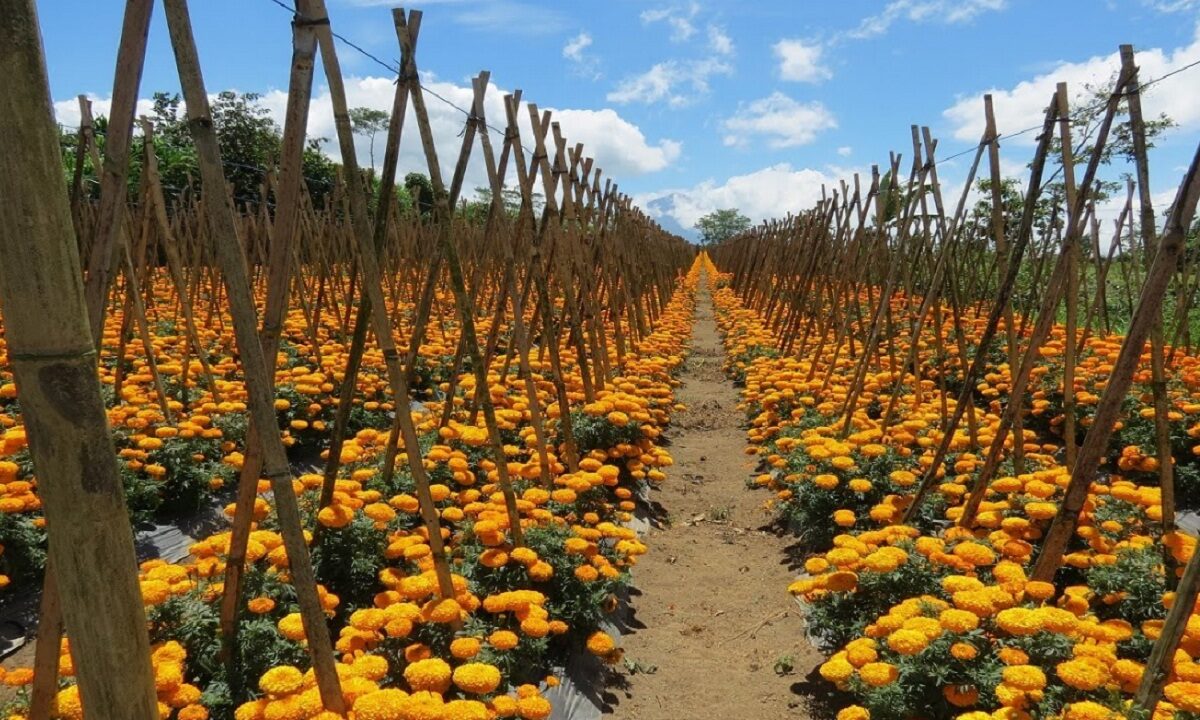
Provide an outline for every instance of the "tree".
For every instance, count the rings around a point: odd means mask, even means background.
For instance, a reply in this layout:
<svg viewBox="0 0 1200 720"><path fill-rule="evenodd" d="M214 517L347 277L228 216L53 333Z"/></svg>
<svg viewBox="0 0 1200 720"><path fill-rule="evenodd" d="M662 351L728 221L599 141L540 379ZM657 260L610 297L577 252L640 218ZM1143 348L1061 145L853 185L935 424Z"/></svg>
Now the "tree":
<svg viewBox="0 0 1200 720"><path fill-rule="evenodd" d="M716 210L700 218L694 226L700 233L700 243L703 247L719 243L749 229L751 225L750 219L734 208Z"/></svg>
<svg viewBox="0 0 1200 720"><path fill-rule="evenodd" d="M270 199L261 197L265 173L279 165L283 132L262 105L258 94L227 91L221 93L212 101L211 109L227 177L238 203L255 203ZM155 92L150 119L154 129L155 146L164 193L169 201L190 185L193 193L200 194L198 164L191 135L182 112L181 99L178 94ZM303 175L315 203L319 208L334 187L337 166L320 150L325 138L309 138L303 156ZM69 181L73 173L78 136L74 129L63 128L60 138L65 175ZM139 134L133 139L128 176L130 197L135 197L141 173L143 140ZM93 198L98 190L97 176L86 155L83 174L85 191ZM104 116L95 117L96 138L102 155L107 121Z"/></svg>
<svg viewBox="0 0 1200 720"><path fill-rule="evenodd" d="M404 179L404 186L410 198L412 208L424 218L431 214L435 201L433 187L428 177L420 172L409 172Z"/></svg>
<svg viewBox="0 0 1200 720"><path fill-rule="evenodd" d="M349 110L350 119L352 124L352 133L369 138L369 151L370 167L373 175L374 169L374 156L373 152L374 140L377 133L388 128L390 120L389 114L383 111L366 107L356 107Z"/></svg>

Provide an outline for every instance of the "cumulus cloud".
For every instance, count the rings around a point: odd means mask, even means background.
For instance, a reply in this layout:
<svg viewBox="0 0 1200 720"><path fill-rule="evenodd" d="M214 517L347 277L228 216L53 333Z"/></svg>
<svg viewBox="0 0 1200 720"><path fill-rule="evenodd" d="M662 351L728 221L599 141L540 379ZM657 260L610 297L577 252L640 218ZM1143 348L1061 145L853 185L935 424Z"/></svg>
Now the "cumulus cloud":
<svg viewBox="0 0 1200 720"><path fill-rule="evenodd" d="M688 61L670 60L658 63L645 72L623 79L606 97L607 101L619 104L641 103L650 104L666 101L671 107L682 107L692 103L697 97L709 93L709 79L715 75L732 73L732 66L717 58L706 58L700 60Z"/></svg>
<svg viewBox="0 0 1200 720"><path fill-rule="evenodd" d="M585 155L594 158L597 166L615 180L660 171L671 165L681 154L681 143L669 139L649 140L639 127L612 110L555 109L547 107L570 144L583 142ZM465 117L461 112L426 93L426 101L441 172L446 183L450 182L460 149ZM367 107L390 112L395 88L392 77L348 77L344 80L349 107ZM321 88L312 98L307 133L309 138L326 138L322 149L338 162L340 158L329 88ZM428 168L410 103L400 150L400 175L413 171L428 173ZM485 113L488 124L502 131L491 131L491 142L498 153L503 141L502 130L506 124L503 96L507 91L491 83L485 98ZM423 86L462 108L469 108L474 100L471 87L442 81L425 76ZM474 188L488 185L481 154L477 145L472 152L464 187L464 195L469 196ZM271 90L262 94L262 104L282 127L288 93L282 90ZM60 123L78 126L79 114L77 100L55 101L55 112ZM524 146L533 147L528 111L522 106L518 117ZM365 167L368 161L368 139L355 137L355 148L359 164ZM95 98L92 113L105 116L112 102L106 98ZM153 106L149 99L138 102L138 113L149 113ZM381 140L376 138L376 159L381 155ZM515 172L510 164L509 183L515 183Z"/></svg>
<svg viewBox="0 0 1200 720"><path fill-rule="evenodd" d="M1046 72L1007 88L993 88L967 94L943 112L956 139L975 142L981 137L984 127L981 95L986 92L992 93L997 128L1001 134L1012 133L1040 123L1046 107L1058 82L1066 82L1074 95L1072 106L1078 106L1085 84L1100 85L1108 82L1120 68L1119 52L1075 62L1062 62ZM1164 112L1186 130L1200 127L1200 95L1194 91L1197 70L1178 74L1152 86L1144 92L1142 102L1144 114L1150 118ZM1200 60L1200 24L1189 45L1171 49L1155 48L1138 50L1136 60L1139 67L1139 79L1143 83ZM1035 140L1033 132L1012 140L1024 144L1033 144Z"/></svg>
<svg viewBox="0 0 1200 720"><path fill-rule="evenodd" d="M779 72L782 79L788 81L818 83L832 77L832 73L822 62L823 49L821 45L797 39L782 39L773 46L773 52L779 63Z"/></svg>
<svg viewBox="0 0 1200 720"><path fill-rule="evenodd" d="M82 116L77 98L55 101L53 105L56 121L60 124L74 128L79 126ZM91 103L91 112L93 117L109 116L111 112L111 98L102 98L90 92L87 96ZM144 115L149 116L153 114L153 100L142 98L137 101L135 113L135 118ZM135 122L135 131L137 126Z"/></svg>
<svg viewBox="0 0 1200 720"><path fill-rule="evenodd" d="M691 228L701 216L722 208L736 208L756 222L811 208L821 197L822 184L830 192L837 187L840 180L849 180L853 171L839 168L814 169L810 168L793 168L789 163L780 163L747 174L733 176L719 184L711 179L689 188L669 190L635 196L633 201L657 218L669 217L685 228Z"/></svg>
<svg viewBox="0 0 1200 720"><path fill-rule="evenodd" d="M725 146L745 145L752 137L764 137L771 148L795 147L813 142L821 131L838 127L832 113L819 101L801 103L780 92L776 91L770 95L739 107L738 113L724 121L723 128L727 133L723 139Z"/></svg>

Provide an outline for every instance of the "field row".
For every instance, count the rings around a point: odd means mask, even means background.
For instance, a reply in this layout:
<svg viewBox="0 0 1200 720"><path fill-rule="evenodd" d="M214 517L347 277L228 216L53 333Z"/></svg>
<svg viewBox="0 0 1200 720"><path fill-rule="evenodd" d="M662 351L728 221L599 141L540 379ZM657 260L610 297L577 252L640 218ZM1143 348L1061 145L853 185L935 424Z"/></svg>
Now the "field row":
<svg viewBox="0 0 1200 720"><path fill-rule="evenodd" d="M991 351L981 381L972 389L973 413L949 441L949 454L930 472L969 363L977 349L986 309L966 308L960 324L950 306L936 307L915 348L919 375L894 359L907 357L919 299L898 293L890 299L896 330L882 337L881 370L866 372L849 418L843 413L858 373L866 326L850 327L847 342L834 343L814 333L790 355L779 353L779 334L747 306L727 275L713 275L713 295L726 348L728 374L739 383L749 424L747 452L761 459L756 484L769 491L779 520L797 532L805 549L804 574L787 588L802 602L812 639L833 653L819 673L845 696L839 720L927 718L1063 718L1069 720L1135 717L1131 702L1173 600L1178 569L1195 552L1196 538L1181 532L1163 533L1148 363L1140 370L1099 476L1091 484L1061 566L1040 577L1036 567L1049 526L1060 515L1071 474L1063 461L1063 326L1054 327L1032 372L1018 462L1010 436L1004 440L1001 464L979 483L1015 378L1003 349ZM1170 377L1170 435L1180 503L1195 503L1200 462L1200 377L1195 356L1175 355ZM1200 606L1176 652L1156 718L1194 718L1200 706ZM1074 375L1076 428L1088 428L1123 338L1093 334L1079 346ZM914 497L922 482L932 482L932 492L914 508Z"/></svg>

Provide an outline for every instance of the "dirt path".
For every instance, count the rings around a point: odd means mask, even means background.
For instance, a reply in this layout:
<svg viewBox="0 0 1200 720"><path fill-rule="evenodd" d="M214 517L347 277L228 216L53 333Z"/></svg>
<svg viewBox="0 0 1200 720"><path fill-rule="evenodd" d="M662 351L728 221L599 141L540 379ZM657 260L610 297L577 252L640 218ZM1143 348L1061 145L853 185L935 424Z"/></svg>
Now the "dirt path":
<svg viewBox="0 0 1200 720"><path fill-rule="evenodd" d="M721 371L723 354L706 283L702 280L692 348L678 397L689 409L674 417L670 450L676 463L662 489L652 494L667 515L667 520L645 540L651 549L634 570L634 582L640 594L632 599L639 630L621 639L625 650L624 688L614 688L613 716L633 720L685 720L707 718L768 720L807 717L803 690L820 657L804 637L802 622L786 587L792 576L784 551L790 541L764 529L770 518L761 505L768 495L747 489L746 482L753 464L744 453L745 442L737 391Z"/></svg>

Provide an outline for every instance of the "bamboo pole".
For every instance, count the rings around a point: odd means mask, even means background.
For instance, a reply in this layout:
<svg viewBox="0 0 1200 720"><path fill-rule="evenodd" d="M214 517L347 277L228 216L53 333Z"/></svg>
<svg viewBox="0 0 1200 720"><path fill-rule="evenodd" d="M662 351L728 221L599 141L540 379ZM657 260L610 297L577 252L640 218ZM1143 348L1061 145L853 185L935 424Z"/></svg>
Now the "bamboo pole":
<svg viewBox="0 0 1200 720"><path fill-rule="evenodd" d="M5 333L47 521L50 565L55 569L47 602L60 598L63 619L71 635L80 692L90 716L150 720L158 716L146 621L136 574L136 557L116 459L97 380L95 344L90 331L68 197L62 180L57 128L54 124L37 13L32 1L8 3L0 24L0 140L7 149L0 162L0 294L5 310ZM39 663L43 671L57 663Z"/></svg>
<svg viewBox="0 0 1200 720"><path fill-rule="evenodd" d="M244 264L245 255L237 235L231 206L221 200L224 181L221 158L192 32L186 0L164 0L172 43L187 107L187 119L196 147L207 198L207 219L227 290L237 344L246 378L249 412L260 432L264 456L264 474L271 482L279 524L321 698L326 709L343 714L345 705L334 663L333 649L319 596L293 487L292 476L281 439L274 429L274 412L271 374L258 337L256 311Z"/></svg>

